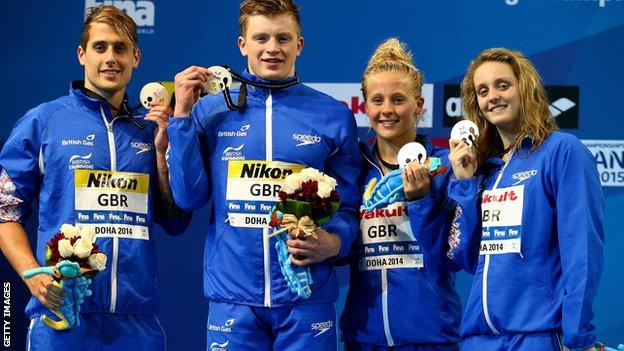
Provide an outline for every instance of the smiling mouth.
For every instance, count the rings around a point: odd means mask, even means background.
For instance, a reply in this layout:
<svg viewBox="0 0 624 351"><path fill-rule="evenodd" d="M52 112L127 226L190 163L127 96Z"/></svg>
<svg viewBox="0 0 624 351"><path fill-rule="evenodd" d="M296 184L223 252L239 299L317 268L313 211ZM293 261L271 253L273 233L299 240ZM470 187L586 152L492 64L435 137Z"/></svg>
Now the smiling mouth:
<svg viewBox="0 0 624 351"><path fill-rule="evenodd" d="M497 105L492 107L488 109L488 113L489 112L497 113L503 111L507 108L508 105L504 104L502 105Z"/></svg>
<svg viewBox="0 0 624 351"><path fill-rule="evenodd" d="M390 120L379 120L379 122L378 123L385 127L389 127L393 126L399 122L399 120L397 119L394 119Z"/></svg>
<svg viewBox="0 0 624 351"><path fill-rule="evenodd" d="M278 64L283 62L283 60L275 58L271 58L267 59L262 59L263 62L270 64Z"/></svg>
<svg viewBox="0 0 624 351"><path fill-rule="evenodd" d="M100 73L105 75L112 76L120 73L122 71L118 70L107 69L105 70L101 70L99 71Z"/></svg>

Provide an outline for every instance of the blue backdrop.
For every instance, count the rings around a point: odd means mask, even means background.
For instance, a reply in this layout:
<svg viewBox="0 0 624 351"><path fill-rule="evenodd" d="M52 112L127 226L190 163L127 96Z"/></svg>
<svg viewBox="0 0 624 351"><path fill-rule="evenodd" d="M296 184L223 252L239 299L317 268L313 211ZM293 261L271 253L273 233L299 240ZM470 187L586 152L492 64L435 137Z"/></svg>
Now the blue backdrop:
<svg viewBox="0 0 624 351"><path fill-rule="evenodd" d="M346 1L300 0L305 46L296 68L304 81L330 93L353 109L364 136L366 130L358 88L363 70L372 51L385 37L396 36L408 44L429 85L425 89L428 113L419 130L443 141L449 137L449 127L460 114L457 88L469 61L485 47L504 46L522 51L533 59L549 89L552 104L551 110L565 130L583 139L596 157L605 192L606 265L595 306L599 340L614 345L624 341L624 272L619 251L624 245L621 222L624 205L624 125L621 105L624 98L622 59L624 52L624 2L619 0L446 0ZM3 110L0 114L0 143L6 139L14 122L30 108L67 93L70 79L82 79L83 71L75 56L86 6L108 3L125 9L141 25L139 39L143 57L129 87L130 94L137 100L140 88L149 81L171 81L177 72L192 64L207 66L225 63L241 71L246 65L236 46L238 1L106 1L86 0L28 1L4 0L0 15L0 48L0 94ZM184 236L171 238L158 231L159 279L165 302L160 316L168 336L169 350L204 350L207 305L202 295L202 252L204 237L202 222L208 213L205 209L195 214L192 225ZM4 349L23 350L27 323L22 312L28 292L2 256L0 262L3 291ZM472 277L460 274L458 288L465 298ZM341 275L344 298L346 273L343 269Z"/></svg>

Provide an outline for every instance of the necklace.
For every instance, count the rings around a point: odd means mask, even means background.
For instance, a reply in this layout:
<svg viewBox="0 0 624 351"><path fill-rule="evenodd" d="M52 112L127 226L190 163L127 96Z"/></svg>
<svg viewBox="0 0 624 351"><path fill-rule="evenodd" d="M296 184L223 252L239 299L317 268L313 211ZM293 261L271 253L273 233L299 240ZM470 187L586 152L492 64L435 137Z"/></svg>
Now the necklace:
<svg viewBox="0 0 624 351"><path fill-rule="evenodd" d="M387 163L389 162L384 161L380 155L378 147L376 143L375 144L375 152L378 159L381 163L384 166L388 169L390 170L394 170L399 169L399 165L397 164Z"/></svg>

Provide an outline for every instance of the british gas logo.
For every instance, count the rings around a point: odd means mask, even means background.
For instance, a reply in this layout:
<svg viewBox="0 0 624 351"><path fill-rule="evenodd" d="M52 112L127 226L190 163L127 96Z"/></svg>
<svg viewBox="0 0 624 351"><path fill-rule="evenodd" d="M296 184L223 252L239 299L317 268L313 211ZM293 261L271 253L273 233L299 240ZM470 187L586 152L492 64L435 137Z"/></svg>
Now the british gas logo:
<svg viewBox="0 0 624 351"><path fill-rule="evenodd" d="M110 5L114 6L128 14L133 19L137 26L137 34L153 34L155 29L147 27L153 27L155 23L155 6L153 2L144 0L143 1L121 0L104 0L100 1L94 0L85 0L85 19L90 8L105 5Z"/></svg>

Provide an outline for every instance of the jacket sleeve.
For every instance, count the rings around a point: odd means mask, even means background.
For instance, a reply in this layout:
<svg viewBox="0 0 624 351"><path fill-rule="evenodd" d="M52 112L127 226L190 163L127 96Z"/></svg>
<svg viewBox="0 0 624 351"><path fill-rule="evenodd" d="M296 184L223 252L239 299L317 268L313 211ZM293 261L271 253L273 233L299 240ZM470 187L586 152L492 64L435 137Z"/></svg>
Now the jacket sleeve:
<svg viewBox="0 0 624 351"><path fill-rule="evenodd" d="M0 154L0 222L22 222L28 217L31 205L34 200L38 195L39 191L43 165L40 166L40 158L43 124L39 116L41 112L41 107L30 111L16 123Z"/></svg>
<svg viewBox="0 0 624 351"><path fill-rule="evenodd" d="M448 195L451 200L456 203L448 236L449 250L447 254L448 257L458 263L461 268L471 274L475 273L478 261L479 251L479 247L481 239L481 211L479 203L480 196L479 189L480 180L482 176L478 176L470 179L456 180L452 174L448 189Z"/></svg>
<svg viewBox="0 0 624 351"><path fill-rule="evenodd" d="M196 210L206 204L210 196L210 189L209 168L207 163L205 143L206 135L197 117L205 113L198 102L189 117L177 117L171 118L167 129L169 138L169 149L167 155L167 160L170 178L170 183L174 199L178 207L184 210Z"/></svg>
<svg viewBox="0 0 624 351"><path fill-rule="evenodd" d="M604 207L604 199L595 161L588 149L578 139L574 138L565 143L562 143L553 156L553 176L557 218L557 233L563 273L564 291L562 313L563 343L572 350L585 350L596 342L596 332L592 320L594 316L592 303L597 291L604 263L603 251L604 245L603 215Z"/></svg>
<svg viewBox="0 0 624 351"><path fill-rule="evenodd" d="M339 236L341 241L341 248L337 258L339 259L348 257L353 242L356 237L358 230L358 219L357 215L360 201L360 195L357 184L361 161L357 138L357 128L354 117L348 110L344 110L345 112L339 118L345 119L337 133L335 149L325 162L325 172L337 180L337 190L340 196L340 207L337 213L322 227L327 231L335 234Z"/></svg>
<svg viewBox="0 0 624 351"><path fill-rule="evenodd" d="M413 235L421 245L425 254L431 255L444 266L451 270L456 271L459 267L457 263L447 257L449 246L447 238L450 230L452 216L455 210L455 203L447 197L448 186L452 172L449 165L448 158L448 152L444 152L442 155L438 155L441 159L442 163L447 169L444 173L438 174L431 178L430 192L423 198L408 202L408 214Z"/></svg>

